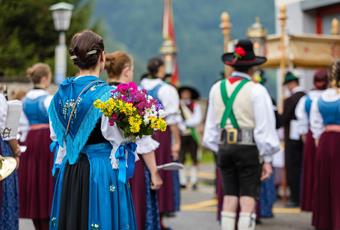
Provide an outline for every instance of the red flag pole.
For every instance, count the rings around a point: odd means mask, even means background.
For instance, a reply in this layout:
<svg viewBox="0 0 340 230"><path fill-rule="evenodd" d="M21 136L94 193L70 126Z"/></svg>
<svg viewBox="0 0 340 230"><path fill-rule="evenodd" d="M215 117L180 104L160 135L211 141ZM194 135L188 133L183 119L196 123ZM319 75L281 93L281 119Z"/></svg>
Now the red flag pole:
<svg viewBox="0 0 340 230"><path fill-rule="evenodd" d="M171 83L175 85L178 85L179 81L178 66L176 59L176 44L175 37L174 24L173 17L172 0L164 0L163 26L163 43L160 51L163 56L165 63L166 72L167 74L171 74Z"/></svg>

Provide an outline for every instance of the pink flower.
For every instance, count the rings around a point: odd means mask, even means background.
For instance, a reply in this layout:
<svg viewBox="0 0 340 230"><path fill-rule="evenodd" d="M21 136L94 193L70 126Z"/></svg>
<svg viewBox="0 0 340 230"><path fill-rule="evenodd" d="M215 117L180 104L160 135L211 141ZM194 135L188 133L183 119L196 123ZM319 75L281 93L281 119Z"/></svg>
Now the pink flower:
<svg viewBox="0 0 340 230"><path fill-rule="evenodd" d="M129 86L127 87L135 91L138 90L138 87L136 83L134 82L129 82L127 85Z"/></svg>
<svg viewBox="0 0 340 230"><path fill-rule="evenodd" d="M122 93L126 92L129 88L127 84L119 84L116 89L115 91L118 92Z"/></svg>

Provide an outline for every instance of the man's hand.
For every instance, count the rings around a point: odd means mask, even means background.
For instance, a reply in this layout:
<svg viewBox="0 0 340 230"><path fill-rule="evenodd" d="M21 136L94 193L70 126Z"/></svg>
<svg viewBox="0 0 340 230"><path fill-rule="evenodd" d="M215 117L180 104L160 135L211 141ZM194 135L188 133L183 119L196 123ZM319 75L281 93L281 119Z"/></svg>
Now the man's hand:
<svg viewBox="0 0 340 230"><path fill-rule="evenodd" d="M158 171L153 172L155 173L151 173L151 183L152 181L151 188L152 190L156 190L160 189L161 185L162 187L163 182L158 172Z"/></svg>
<svg viewBox="0 0 340 230"><path fill-rule="evenodd" d="M264 163L262 167L261 181L263 181L267 179L271 176L272 172L272 165L269 163Z"/></svg>

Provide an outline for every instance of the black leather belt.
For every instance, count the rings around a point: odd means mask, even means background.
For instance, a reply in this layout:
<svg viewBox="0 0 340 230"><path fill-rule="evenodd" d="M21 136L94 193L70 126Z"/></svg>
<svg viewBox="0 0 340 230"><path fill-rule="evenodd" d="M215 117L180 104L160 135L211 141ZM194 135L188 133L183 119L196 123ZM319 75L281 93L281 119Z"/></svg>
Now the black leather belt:
<svg viewBox="0 0 340 230"><path fill-rule="evenodd" d="M221 144L234 144L251 145L255 145L254 134L253 135L254 130L252 129L242 129L228 128L221 131Z"/></svg>

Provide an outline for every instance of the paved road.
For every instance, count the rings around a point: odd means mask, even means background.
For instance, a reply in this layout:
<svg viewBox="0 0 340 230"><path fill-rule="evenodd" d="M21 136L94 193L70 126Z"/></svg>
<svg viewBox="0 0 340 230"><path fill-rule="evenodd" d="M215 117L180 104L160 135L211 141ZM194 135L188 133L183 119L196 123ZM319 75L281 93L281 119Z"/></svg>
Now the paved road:
<svg viewBox="0 0 340 230"><path fill-rule="evenodd" d="M220 229L220 228L216 219L216 201L214 198L214 188L206 182L212 182L213 176L214 178L212 165L201 166L200 180L205 182L200 184L198 191L184 190L182 192L182 211L178 213L175 218L166 219L166 224L176 230L188 230L192 229L197 230L209 230ZM311 215L307 213L302 213L297 209L286 209L281 206L283 205L279 203L275 205L274 213L275 211L275 218L262 220L262 224L257 226L256 230L313 230L310 224ZM20 220L20 230L34 230L31 220Z"/></svg>
<svg viewBox="0 0 340 230"><path fill-rule="evenodd" d="M220 229L218 222L216 220L216 200L212 199L214 190L211 186L200 186L199 191L195 192L188 190L182 192L182 211L178 213L175 218L169 218L166 220L166 224L176 230L186 230L192 228L195 230L207 230ZM282 204L278 203L274 210L275 214L275 218L262 220L262 224L257 226L256 230L313 230L310 224L311 215L307 213L302 213L297 209L288 209L282 208Z"/></svg>

